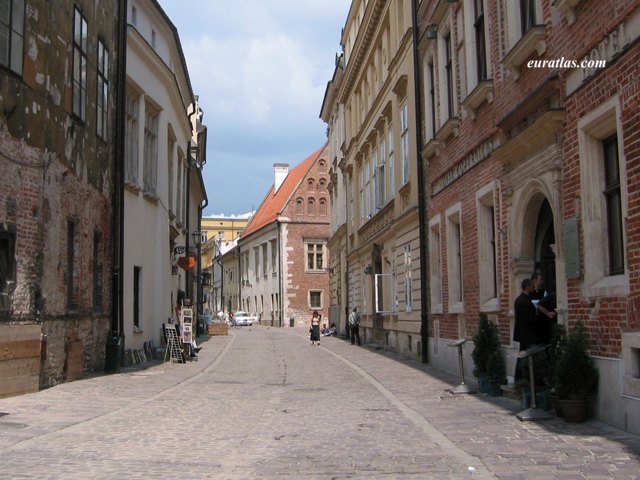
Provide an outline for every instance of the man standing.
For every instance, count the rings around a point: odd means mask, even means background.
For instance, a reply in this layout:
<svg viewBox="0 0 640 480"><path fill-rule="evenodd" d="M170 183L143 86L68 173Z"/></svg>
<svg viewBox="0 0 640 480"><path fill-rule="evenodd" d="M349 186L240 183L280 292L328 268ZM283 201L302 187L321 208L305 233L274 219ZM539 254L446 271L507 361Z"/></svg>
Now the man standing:
<svg viewBox="0 0 640 480"><path fill-rule="evenodd" d="M354 307L352 312L349 316L348 321L350 332L350 337L351 343L353 346L356 340L359 346L361 343L359 332L360 315L357 311L357 307Z"/></svg>
<svg viewBox="0 0 640 480"><path fill-rule="evenodd" d="M532 301L533 285L531 279L525 278L521 284L522 291L515 301L514 306L515 325L514 328L513 340L519 342L520 346L520 351L525 350L535 344L542 343L544 338L545 326L538 319L536 313L536 307Z"/></svg>

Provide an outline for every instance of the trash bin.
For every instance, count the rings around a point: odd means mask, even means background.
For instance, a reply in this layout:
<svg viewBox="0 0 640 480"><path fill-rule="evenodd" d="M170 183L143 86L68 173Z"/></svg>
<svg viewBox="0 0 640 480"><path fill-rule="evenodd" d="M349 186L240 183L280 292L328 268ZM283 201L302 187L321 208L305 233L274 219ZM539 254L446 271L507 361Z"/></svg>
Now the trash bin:
<svg viewBox="0 0 640 480"><path fill-rule="evenodd" d="M294 327L295 325L295 317L296 316L292 315L290 317L290 327Z"/></svg>
<svg viewBox="0 0 640 480"><path fill-rule="evenodd" d="M115 333L107 338L106 348L105 363L105 373L115 373L119 372L120 360L121 353L120 352L120 339Z"/></svg>

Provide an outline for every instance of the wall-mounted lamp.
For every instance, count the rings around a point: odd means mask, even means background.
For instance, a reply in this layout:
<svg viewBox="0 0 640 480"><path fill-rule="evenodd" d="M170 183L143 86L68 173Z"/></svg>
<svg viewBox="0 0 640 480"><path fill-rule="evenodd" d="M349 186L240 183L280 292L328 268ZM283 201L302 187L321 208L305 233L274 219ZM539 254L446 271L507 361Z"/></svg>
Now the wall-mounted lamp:
<svg viewBox="0 0 640 480"><path fill-rule="evenodd" d="M369 275L373 273L373 269L371 265L366 265L364 269L364 273L367 275Z"/></svg>
<svg viewBox="0 0 640 480"><path fill-rule="evenodd" d="M435 39L437 36L437 32L438 26L435 24L429 24L426 29L426 38L429 39Z"/></svg>

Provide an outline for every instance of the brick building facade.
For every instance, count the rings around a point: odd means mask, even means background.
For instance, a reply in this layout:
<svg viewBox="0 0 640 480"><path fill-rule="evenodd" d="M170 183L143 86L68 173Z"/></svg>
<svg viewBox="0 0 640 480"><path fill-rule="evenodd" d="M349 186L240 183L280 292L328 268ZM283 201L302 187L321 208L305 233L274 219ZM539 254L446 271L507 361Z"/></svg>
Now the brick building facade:
<svg viewBox="0 0 640 480"><path fill-rule="evenodd" d="M104 368L106 336L109 332L113 171L114 159L113 150L117 53L118 2L68 1L57 2L12 0L8 2L8 23L2 23L3 32L0 83L0 238L0 342L5 353L0 360L0 396L36 390L82 376L84 372Z"/></svg>
<svg viewBox="0 0 640 480"><path fill-rule="evenodd" d="M446 347L452 339L473 337L482 311L499 325L509 375L513 374L518 344L513 341L513 303L520 290L520 281L537 270L545 276L547 290L557 292L558 321L571 329L579 319L585 323L592 339L591 355L600 371L600 389L593 408L596 418L636 433L640 431L640 392L638 356L640 349L638 235L640 220L638 193L638 132L640 1L578 0L508 2L496 0L445 2L424 0L418 9L421 86L425 141L422 154L427 176L431 361L452 372L458 368L455 350ZM607 65L594 64L603 59Z"/></svg>
<svg viewBox="0 0 640 480"><path fill-rule="evenodd" d="M240 276L239 295L240 309L256 315L262 324L280 326L288 325L292 316L297 324L309 322L313 310L318 310L326 320L329 309L328 249L326 245L329 235L329 196L328 192L329 172L328 149L326 145L289 170L288 164L274 164L274 184L241 235L234 253L239 259Z"/></svg>

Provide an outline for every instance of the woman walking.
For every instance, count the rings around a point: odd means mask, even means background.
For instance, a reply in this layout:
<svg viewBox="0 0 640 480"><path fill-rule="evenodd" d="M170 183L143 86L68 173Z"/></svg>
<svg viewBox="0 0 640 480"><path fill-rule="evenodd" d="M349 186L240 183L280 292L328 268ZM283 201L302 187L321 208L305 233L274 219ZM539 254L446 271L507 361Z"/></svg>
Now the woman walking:
<svg viewBox="0 0 640 480"><path fill-rule="evenodd" d="M320 344L320 316L318 311L313 311L310 328L310 338L312 346L317 340L319 346Z"/></svg>

